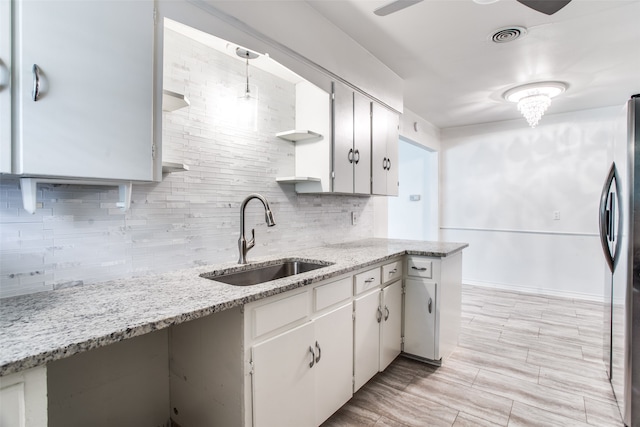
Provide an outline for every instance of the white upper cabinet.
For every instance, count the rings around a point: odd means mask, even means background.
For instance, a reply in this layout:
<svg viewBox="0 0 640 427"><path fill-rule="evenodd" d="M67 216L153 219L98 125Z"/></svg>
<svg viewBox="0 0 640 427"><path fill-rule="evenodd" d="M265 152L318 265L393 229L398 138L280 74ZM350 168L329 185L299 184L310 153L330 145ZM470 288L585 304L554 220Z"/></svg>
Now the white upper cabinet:
<svg viewBox="0 0 640 427"><path fill-rule="evenodd" d="M399 118L398 114L374 102L372 106L372 135L371 139L372 151L372 194L377 195L383 195L398 196L398 150L399 128Z"/></svg>
<svg viewBox="0 0 640 427"><path fill-rule="evenodd" d="M11 89L10 85L11 79L11 19L11 10L12 2L8 1L1 1L0 4L0 173L11 173Z"/></svg>
<svg viewBox="0 0 640 427"><path fill-rule="evenodd" d="M15 123L13 148L15 160L12 173L20 175L33 176L149 181L153 179L153 83L154 1L128 1L85 0L81 1L23 0L14 3L14 57L13 64L16 86L14 105Z"/></svg>
<svg viewBox="0 0 640 427"><path fill-rule="evenodd" d="M340 193L371 194L371 102L366 97L339 83L333 83L333 113L334 135L333 149L334 163L334 171L333 192Z"/></svg>
<svg viewBox="0 0 640 427"><path fill-rule="evenodd" d="M333 125L333 156L334 162L333 191L341 193L352 193L353 189L354 169L353 164L354 120L353 97L353 91L346 87L337 83L333 83L332 87L333 91L333 109L332 113Z"/></svg>

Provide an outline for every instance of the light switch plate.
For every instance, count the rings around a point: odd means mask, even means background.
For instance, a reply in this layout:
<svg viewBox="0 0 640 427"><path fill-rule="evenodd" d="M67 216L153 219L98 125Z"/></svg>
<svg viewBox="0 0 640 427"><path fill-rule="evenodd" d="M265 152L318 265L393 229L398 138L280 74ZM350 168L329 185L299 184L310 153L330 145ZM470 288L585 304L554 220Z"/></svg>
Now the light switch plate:
<svg viewBox="0 0 640 427"><path fill-rule="evenodd" d="M356 225L358 220L357 213L355 212L351 212L351 221L352 225Z"/></svg>

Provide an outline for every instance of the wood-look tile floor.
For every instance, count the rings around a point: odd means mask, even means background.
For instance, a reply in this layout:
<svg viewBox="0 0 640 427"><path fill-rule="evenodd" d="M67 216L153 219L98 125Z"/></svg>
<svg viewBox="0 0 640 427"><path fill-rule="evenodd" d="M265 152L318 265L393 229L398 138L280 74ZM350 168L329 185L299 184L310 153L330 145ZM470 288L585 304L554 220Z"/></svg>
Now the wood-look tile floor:
<svg viewBox="0 0 640 427"><path fill-rule="evenodd" d="M603 317L601 304L563 298L556 298L463 285L462 326L458 349L438 368L402 357L397 358L384 372L377 375L355 394L351 400L324 423L322 427L352 426L399 427L424 426L578 426L619 427L623 426L602 362L602 337Z"/></svg>

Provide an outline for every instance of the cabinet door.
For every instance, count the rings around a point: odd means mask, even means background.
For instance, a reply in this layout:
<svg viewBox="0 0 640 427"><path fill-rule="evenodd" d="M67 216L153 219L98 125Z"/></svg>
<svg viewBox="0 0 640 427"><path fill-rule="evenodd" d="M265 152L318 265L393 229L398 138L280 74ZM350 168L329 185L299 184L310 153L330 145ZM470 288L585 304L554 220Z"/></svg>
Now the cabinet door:
<svg viewBox="0 0 640 427"><path fill-rule="evenodd" d="M353 192L357 194L371 194L371 102L364 96L358 93L354 93L354 184L354 188Z"/></svg>
<svg viewBox="0 0 640 427"><path fill-rule="evenodd" d="M320 425L351 398L352 394L353 350L353 335L352 304L351 303L322 316L314 321L318 360L314 368L316 383L316 425Z"/></svg>
<svg viewBox="0 0 640 427"><path fill-rule="evenodd" d="M311 363L316 364L310 349L314 342L313 323L307 323L301 326L270 339L253 347L252 352L252 358L254 366L253 383L253 415L255 427L288 426L313 426L315 422L314 411L315 394L314 379L314 372Z"/></svg>
<svg viewBox="0 0 640 427"><path fill-rule="evenodd" d="M399 184L398 180L399 162L398 150L399 132L399 115L389 110L386 110L387 118L387 157L388 161L387 172L386 194L389 196L398 196L398 190Z"/></svg>
<svg viewBox="0 0 640 427"><path fill-rule="evenodd" d="M354 392L360 388L378 372L379 362L379 356L380 322L382 317L382 313L380 307L380 291L378 290L358 298L354 302L355 319L354 332Z"/></svg>
<svg viewBox="0 0 640 427"><path fill-rule="evenodd" d="M15 133L17 141L15 173L28 175L137 180L153 180L152 161L154 2L149 0L131 1L113 1L95 0L73 1L15 1L16 78L17 116ZM36 102L31 97L37 74L40 82L40 94ZM39 72L32 70L35 63L39 68Z"/></svg>
<svg viewBox="0 0 640 427"><path fill-rule="evenodd" d="M382 292L382 304L383 320L381 324L380 353L380 361L379 370L382 371L401 353L402 303L402 281L397 281L384 288Z"/></svg>
<svg viewBox="0 0 640 427"><path fill-rule="evenodd" d="M353 193L353 165L352 161L353 157L353 122L354 116L353 105L353 91L340 83L334 82L333 87L333 167L334 175L332 191L340 193Z"/></svg>
<svg viewBox="0 0 640 427"><path fill-rule="evenodd" d="M372 112L371 116L372 124L371 146L372 154L372 175L371 179L372 183L372 194L379 195L386 195L387 177L386 165L387 163L387 152L386 143L388 135L387 132L387 118L386 109L380 105L374 102L372 105Z"/></svg>
<svg viewBox="0 0 640 427"><path fill-rule="evenodd" d="M397 114L379 104L374 102L372 105L372 135L371 139L372 143L372 194L381 195L390 195L397 196L398 192L398 147L399 129L398 131L399 118Z"/></svg>
<svg viewBox="0 0 640 427"><path fill-rule="evenodd" d="M409 278L405 280L404 328L404 352L410 354L437 361L436 338L436 314L438 301L436 299L436 295L437 283L422 280Z"/></svg>
<svg viewBox="0 0 640 427"><path fill-rule="evenodd" d="M11 11L12 1L0 1L0 173L11 173L11 89L10 85L11 79L11 34L12 30L11 23Z"/></svg>

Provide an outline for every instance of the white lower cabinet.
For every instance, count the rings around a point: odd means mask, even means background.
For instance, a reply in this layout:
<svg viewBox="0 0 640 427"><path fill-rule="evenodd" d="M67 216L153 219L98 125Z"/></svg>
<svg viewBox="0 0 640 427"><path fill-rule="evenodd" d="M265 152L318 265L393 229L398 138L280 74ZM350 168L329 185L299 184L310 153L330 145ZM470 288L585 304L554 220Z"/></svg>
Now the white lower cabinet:
<svg viewBox="0 0 640 427"><path fill-rule="evenodd" d="M343 306L316 319L254 346L252 350L253 372L253 414L254 426L318 426L351 398L352 341L352 313L351 304Z"/></svg>
<svg viewBox="0 0 640 427"><path fill-rule="evenodd" d="M355 321L354 328L354 392L359 389L377 373L379 369L380 335L380 323L382 319L382 314L380 306L380 290L377 289L355 299L354 304Z"/></svg>
<svg viewBox="0 0 640 427"><path fill-rule="evenodd" d="M318 360L315 365L316 403L315 425L319 425L332 415L335 411L347 402L352 396L353 348L353 334L352 303L346 305L315 320L315 333L317 342Z"/></svg>
<svg viewBox="0 0 640 427"><path fill-rule="evenodd" d="M462 252L447 257L437 258L414 256L407 257L407 264L405 280L404 329L404 346L403 351L408 355L438 365L453 352L457 345L461 320L461 282Z"/></svg>
<svg viewBox="0 0 640 427"><path fill-rule="evenodd" d="M315 365L314 328L313 323L308 323L254 346L252 350L253 369L253 418L255 427L267 426L313 426L315 422L314 412L315 390L313 365Z"/></svg>
<svg viewBox="0 0 640 427"><path fill-rule="evenodd" d="M381 372L401 353L402 345L402 281L399 280L382 289L382 294L381 305L383 314L380 331L380 347L379 370Z"/></svg>
<svg viewBox="0 0 640 427"><path fill-rule="evenodd" d="M418 279L407 278L405 282L406 291L405 300L405 319L413 319L405 322L404 335L404 351L410 354L432 360L439 359L437 350L436 331L436 283Z"/></svg>
<svg viewBox="0 0 640 427"><path fill-rule="evenodd" d="M47 425L47 374L46 367L43 366L0 377L0 427L41 427Z"/></svg>

